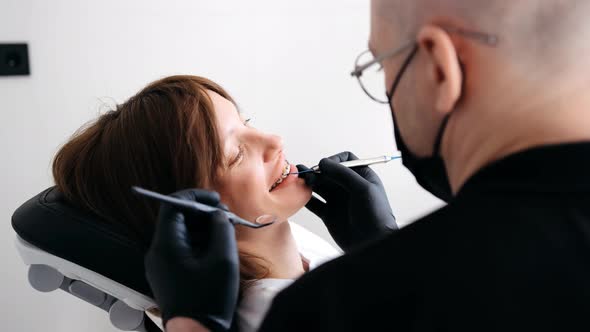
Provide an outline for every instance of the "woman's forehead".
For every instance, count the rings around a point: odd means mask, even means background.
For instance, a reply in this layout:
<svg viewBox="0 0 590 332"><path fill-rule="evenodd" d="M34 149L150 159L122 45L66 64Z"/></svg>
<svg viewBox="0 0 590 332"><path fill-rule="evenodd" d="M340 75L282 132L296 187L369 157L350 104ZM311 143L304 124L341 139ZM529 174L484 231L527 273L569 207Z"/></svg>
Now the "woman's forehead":
<svg viewBox="0 0 590 332"><path fill-rule="evenodd" d="M212 91L206 91L211 99L213 106L219 133L221 140L224 141L235 135L235 130L243 124L242 116L234 104L220 95Z"/></svg>

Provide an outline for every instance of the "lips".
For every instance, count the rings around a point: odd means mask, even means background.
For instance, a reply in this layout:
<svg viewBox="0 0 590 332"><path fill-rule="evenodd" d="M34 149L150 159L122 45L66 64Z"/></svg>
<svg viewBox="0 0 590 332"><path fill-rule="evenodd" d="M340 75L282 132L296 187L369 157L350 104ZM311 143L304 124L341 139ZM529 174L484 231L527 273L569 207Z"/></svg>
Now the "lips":
<svg viewBox="0 0 590 332"><path fill-rule="evenodd" d="M285 184L290 182L298 176L290 173L298 171L297 170L296 166L290 163L283 158L281 162L277 164L277 167L275 171L273 179L273 183L268 192L272 192L285 186Z"/></svg>

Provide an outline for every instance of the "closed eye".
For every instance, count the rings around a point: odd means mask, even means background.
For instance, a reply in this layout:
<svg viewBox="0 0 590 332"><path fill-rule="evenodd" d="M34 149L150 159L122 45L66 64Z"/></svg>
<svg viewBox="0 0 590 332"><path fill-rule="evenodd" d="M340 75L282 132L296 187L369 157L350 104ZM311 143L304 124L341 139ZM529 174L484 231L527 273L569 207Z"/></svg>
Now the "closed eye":
<svg viewBox="0 0 590 332"><path fill-rule="evenodd" d="M240 145L238 148L238 152L237 154L232 160L228 166L228 167L232 167L242 160L244 155L244 149L243 145Z"/></svg>

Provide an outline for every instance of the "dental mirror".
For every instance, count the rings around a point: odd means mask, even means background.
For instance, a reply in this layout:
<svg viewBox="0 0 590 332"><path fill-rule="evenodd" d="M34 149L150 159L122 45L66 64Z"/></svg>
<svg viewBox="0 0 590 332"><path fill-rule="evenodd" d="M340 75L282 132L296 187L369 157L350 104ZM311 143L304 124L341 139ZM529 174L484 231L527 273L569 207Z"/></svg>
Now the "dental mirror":
<svg viewBox="0 0 590 332"><path fill-rule="evenodd" d="M154 199L174 206L184 211L196 210L206 212L220 211L225 213L231 223L235 225L237 224L252 228L260 228L268 226L272 224L276 221L276 216L268 214L259 216L255 221L255 224L238 216L231 212L195 201L183 199L161 194L136 186L132 186L132 190L133 192L142 196Z"/></svg>
<svg viewBox="0 0 590 332"><path fill-rule="evenodd" d="M255 223L264 225L273 223L277 220L276 216L268 214L265 215L262 215L257 218L256 217Z"/></svg>

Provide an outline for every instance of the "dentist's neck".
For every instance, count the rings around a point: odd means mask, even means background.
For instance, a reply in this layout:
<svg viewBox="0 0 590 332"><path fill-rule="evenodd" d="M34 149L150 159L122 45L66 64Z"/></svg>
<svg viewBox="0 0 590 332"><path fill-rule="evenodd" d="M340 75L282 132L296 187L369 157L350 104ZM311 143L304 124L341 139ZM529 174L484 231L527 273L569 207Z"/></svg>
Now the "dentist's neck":
<svg viewBox="0 0 590 332"><path fill-rule="evenodd" d="M238 230L238 247L240 251L258 257L263 258L267 264L259 262L268 266L270 273L267 278L288 279L295 279L305 272L305 269L289 224L287 221L259 229L253 229L242 227Z"/></svg>
<svg viewBox="0 0 590 332"><path fill-rule="evenodd" d="M485 166L508 155L531 148L545 145L586 141L590 141L590 116L587 115L590 108L590 97L587 92L590 87L590 80L583 77L576 81L567 75L569 82L556 82L550 87L545 82L536 87L532 86L526 87L526 79L520 82L514 77L511 83L516 88L500 89L504 95L498 94L478 98L481 102L477 105L468 105L463 109L457 109L451 116L443 138L442 151L453 192L457 193L468 179Z"/></svg>

